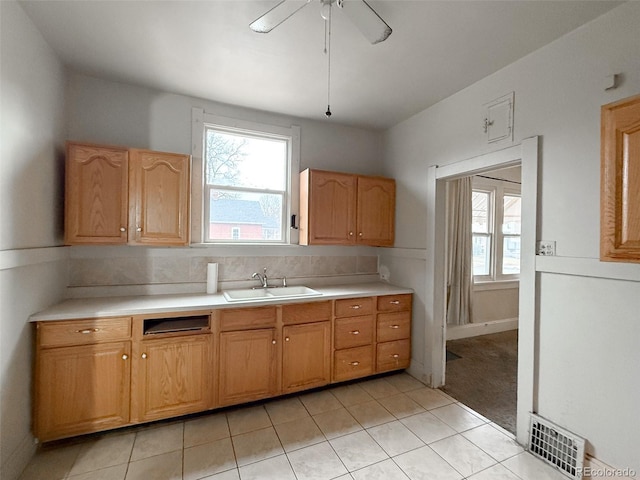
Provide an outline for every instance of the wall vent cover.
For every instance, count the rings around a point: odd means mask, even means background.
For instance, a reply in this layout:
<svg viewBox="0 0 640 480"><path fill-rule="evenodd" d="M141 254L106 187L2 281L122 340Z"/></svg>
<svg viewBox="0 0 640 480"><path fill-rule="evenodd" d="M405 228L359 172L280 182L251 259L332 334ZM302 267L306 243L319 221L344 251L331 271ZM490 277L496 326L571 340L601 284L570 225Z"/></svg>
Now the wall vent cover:
<svg viewBox="0 0 640 480"><path fill-rule="evenodd" d="M584 462L585 440L545 419L535 414L531 414L530 435L528 448L531 453L545 461L572 479L581 480Z"/></svg>

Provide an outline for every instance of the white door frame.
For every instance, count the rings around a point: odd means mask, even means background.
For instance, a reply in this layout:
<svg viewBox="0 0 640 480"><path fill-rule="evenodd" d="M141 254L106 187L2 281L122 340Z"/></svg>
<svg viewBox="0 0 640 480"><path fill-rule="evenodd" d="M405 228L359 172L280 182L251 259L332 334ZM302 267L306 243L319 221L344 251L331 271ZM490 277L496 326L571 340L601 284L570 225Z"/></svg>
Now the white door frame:
<svg viewBox="0 0 640 480"><path fill-rule="evenodd" d="M426 317L427 323L425 343L427 352L431 352L432 372L426 372L434 388L444 384L445 360L445 294L446 290L445 281L446 197L445 190L447 181L461 177L519 164L522 169L522 216L519 303L518 376L517 395L517 413L516 436L519 444L526 444L529 413L534 411L535 374L536 290L535 251L537 230L538 136L525 139L518 145L439 167L429 166L427 178L427 227L426 264Z"/></svg>

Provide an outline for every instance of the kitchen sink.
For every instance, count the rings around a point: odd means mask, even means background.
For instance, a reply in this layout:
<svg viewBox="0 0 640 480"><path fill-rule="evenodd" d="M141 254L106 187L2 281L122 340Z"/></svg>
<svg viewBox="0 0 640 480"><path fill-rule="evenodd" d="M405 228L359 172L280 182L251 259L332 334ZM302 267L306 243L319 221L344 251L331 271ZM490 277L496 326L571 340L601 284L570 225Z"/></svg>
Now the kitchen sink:
<svg viewBox="0 0 640 480"><path fill-rule="evenodd" d="M250 301L257 301L274 300L301 297L316 296L321 296L321 293L306 286L289 286L287 287L274 287L250 289L227 290L222 292L225 298L228 302Z"/></svg>

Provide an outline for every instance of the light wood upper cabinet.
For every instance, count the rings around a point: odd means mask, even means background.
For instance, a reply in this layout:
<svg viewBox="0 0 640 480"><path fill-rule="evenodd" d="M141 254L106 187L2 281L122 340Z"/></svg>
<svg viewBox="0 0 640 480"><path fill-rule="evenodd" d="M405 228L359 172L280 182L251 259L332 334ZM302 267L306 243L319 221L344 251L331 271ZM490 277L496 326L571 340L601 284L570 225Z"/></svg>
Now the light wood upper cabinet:
<svg viewBox="0 0 640 480"><path fill-rule="evenodd" d="M189 241L189 187L190 183L189 156L178 154L132 149L130 153L130 175L129 188L130 210L129 219L130 243L158 245L187 245Z"/></svg>
<svg viewBox="0 0 640 480"><path fill-rule="evenodd" d="M65 244L123 244L127 242L128 190L129 153L127 149L115 147L98 147L91 145L67 143L65 207Z"/></svg>
<svg viewBox="0 0 640 480"><path fill-rule="evenodd" d="M601 230L600 259L604 261L640 262L640 95L603 106L601 112Z"/></svg>
<svg viewBox="0 0 640 480"><path fill-rule="evenodd" d="M359 176L357 184L357 229L358 235L357 242L368 245L383 246L393 246L394 242L395 202L395 180L378 177L365 177Z"/></svg>
<svg viewBox="0 0 640 480"><path fill-rule="evenodd" d="M394 242L395 200L395 183L393 179L307 169L300 174L300 244L305 245L353 245L358 244L376 246L392 246Z"/></svg>
<svg viewBox="0 0 640 480"><path fill-rule="evenodd" d="M67 153L65 224L65 243L70 245L85 244L128 244L177 246L189 244L189 210L190 156L187 155L68 142Z"/></svg>

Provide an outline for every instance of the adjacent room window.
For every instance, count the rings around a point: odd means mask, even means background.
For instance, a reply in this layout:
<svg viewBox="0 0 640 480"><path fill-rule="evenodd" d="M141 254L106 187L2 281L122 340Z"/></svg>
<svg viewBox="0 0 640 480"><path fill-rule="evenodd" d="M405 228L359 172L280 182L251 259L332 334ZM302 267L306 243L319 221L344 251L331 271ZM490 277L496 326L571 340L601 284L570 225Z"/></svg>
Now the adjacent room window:
<svg viewBox="0 0 640 480"><path fill-rule="evenodd" d="M520 271L521 199L519 189L515 188L504 187L501 182L492 185L480 182L474 182L472 201L473 264L474 282L514 280L518 278Z"/></svg>
<svg viewBox="0 0 640 480"><path fill-rule="evenodd" d="M293 172L292 161L294 153L293 129L237 121L204 115L202 153L203 184L202 205L202 242L207 243L267 244L290 243L289 231L290 215L298 209L292 205L297 198L292 195L292 182Z"/></svg>

